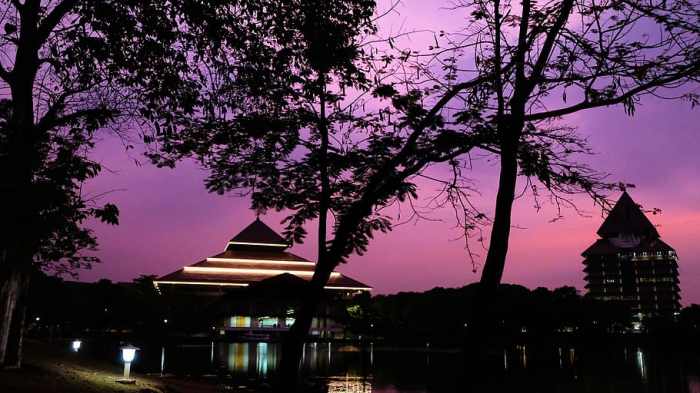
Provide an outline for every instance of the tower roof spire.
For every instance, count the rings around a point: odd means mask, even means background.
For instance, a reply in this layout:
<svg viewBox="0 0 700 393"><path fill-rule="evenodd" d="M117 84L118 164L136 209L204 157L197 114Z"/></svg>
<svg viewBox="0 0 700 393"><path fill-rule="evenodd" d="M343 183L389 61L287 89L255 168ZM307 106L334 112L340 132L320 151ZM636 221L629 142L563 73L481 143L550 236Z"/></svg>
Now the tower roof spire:
<svg viewBox="0 0 700 393"><path fill-rule="evenodd" d="M632 199L625 190L597 232L599 236L606 238L615 237L621 234L633 234L639 236L646 236L654 238L660 237L659 233L640 208Z"/></svg>
<svg viewBox="0 0 700 393"><path fill-rule="evenodd" d="M262 221L258 215L255 220L236 235L228 242L228 247L264 247L287 248L289 245L287 241L280 235Z"/></svg>

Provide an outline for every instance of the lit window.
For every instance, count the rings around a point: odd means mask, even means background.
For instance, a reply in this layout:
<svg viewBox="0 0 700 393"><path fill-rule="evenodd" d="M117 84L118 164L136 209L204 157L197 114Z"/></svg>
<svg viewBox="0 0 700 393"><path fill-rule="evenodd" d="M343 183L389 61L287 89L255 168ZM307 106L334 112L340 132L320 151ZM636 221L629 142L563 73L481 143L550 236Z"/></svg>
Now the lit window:
<svg viewBox="0 0 700 393"><path fill-rule="evenodd" d="M251 327L251 318L247 316L234 316L230 318L230 327L237 328Z"/></svg>
<svg viewBox="0 0 700 393"><path fill-rule="evenodd" d="M258 318L258 325L259 327L268 328L274 328L279 327L279 322L278 318L274 317L269 317L268 316L264 317Z"/></svg>

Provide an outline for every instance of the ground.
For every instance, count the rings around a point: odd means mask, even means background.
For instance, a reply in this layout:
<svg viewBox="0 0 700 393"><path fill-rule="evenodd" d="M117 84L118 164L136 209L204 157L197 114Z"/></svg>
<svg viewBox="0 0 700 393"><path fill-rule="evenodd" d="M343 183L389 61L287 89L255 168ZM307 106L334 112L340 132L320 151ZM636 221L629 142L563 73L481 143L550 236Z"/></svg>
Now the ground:
<svg viewBox="0 0 700 393"><path fill-rule="evenodd" d="M47 392L74 393L90 393L94 392L107 393L186 393L190 392L205 393L211 393L224 391L231 392L249 392L249 390L237 390L204 381L194 381L171 377L132 375L137 383L130 385L120 384L115 381L122 377L122 368L114 364L97 362L92 359L85 359L70 353L62 347L36 342L28 342L26 346L24 366L20 369L12 370L0 370L0 392L5 393Z"/></svg>

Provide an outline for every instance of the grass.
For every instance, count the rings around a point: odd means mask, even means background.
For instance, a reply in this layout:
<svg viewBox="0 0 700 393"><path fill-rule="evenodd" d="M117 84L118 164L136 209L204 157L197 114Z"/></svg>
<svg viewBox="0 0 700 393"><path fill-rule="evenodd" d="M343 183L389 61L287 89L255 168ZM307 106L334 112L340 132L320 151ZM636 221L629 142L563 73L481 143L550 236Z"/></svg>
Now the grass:
<svg viewBox="0 0 700 393"><path fill-rule="evenodd" d="M65 348L37 342L28 342L25 348L25 360L22 369L0 370L0 393L24 393L31 392L90 393L94 392L107 393L181 393L195 392L200 393L209 393L232 390L216 384L170 377L159 377L136 375L131 375L137 382L133 384L120 384L115 381L122 377L122 368L113 364L81 358L67 352Z"/></svg>

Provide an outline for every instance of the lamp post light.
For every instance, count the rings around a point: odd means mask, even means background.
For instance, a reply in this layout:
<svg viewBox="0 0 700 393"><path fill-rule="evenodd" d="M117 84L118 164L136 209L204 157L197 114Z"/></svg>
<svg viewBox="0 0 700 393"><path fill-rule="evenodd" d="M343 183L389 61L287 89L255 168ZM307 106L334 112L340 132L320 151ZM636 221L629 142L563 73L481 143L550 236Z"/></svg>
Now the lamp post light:
<svg viewBox="0 0 700 393"><path fill-rule="evenodd" d="M77 340L73 340L71 345L73 352L77 352L80 350L82 342L81 340L75 339Z"/></svg>
<svg viewBox="0 0 700 393"><path fill-rule="evenodd" d="M130 370L131 362L135 359L136 351L140 349L132 345L129 344L121 347L122 352L122 356L124 363L124 374L122 379L117 380L117 382L124 383L135 383L135 379L130 379Z"/></svg>

